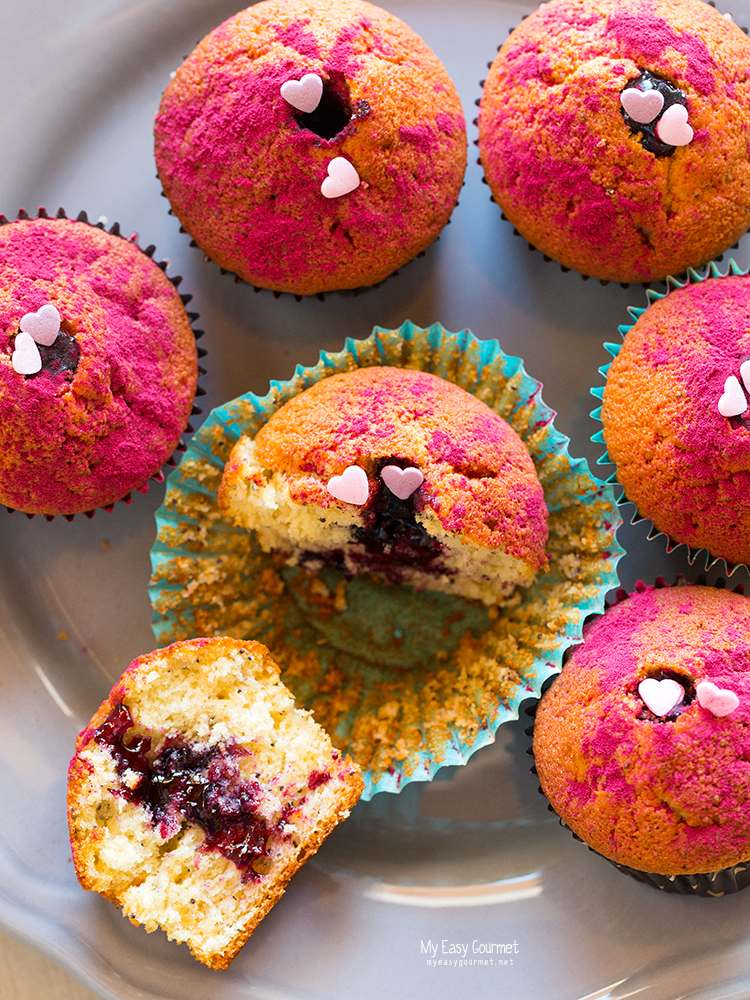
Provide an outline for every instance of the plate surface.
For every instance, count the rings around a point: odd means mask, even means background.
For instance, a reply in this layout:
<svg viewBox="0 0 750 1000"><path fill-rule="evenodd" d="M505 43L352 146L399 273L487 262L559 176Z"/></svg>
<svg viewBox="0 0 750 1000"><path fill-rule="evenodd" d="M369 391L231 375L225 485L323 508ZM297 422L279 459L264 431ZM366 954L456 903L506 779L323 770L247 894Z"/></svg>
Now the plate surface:
<svg viewBox="0 0 750 1000"><path fill-rule="evenodd" d="M478 752L465 768L444 770L434 782L362 804L301 872L227 973L212 973L162 936L131 926L112 905L80 889L73 874L65 823L65 773L75 738L129 660L153 647L148 596L149 556L161 486L125 505L71 522L10 515L0 517L0 924L56 959L103 998L343 1000L389 996L580 1000L638 995L651 1000L750 995L750 914L744 894L719 900L671 897L630 881L570 838L548 814L529 771L523 721L504 725L495 744ZM228 0L33 0L4 6L0 86L1 210L11 217L21 207L105 215L170 259L206 330L205 410L248 390L265 393L270 378L290 378L295 363L314 364L320 349L339 350L345 336L366 337L374 325L393 327L408 319L496 339L545 385L544 400L560 413L555 426L572 437L571 454L597 460L589 387L601 383L596 369L610 360L602 346L627 319L626 306L646 304L642 289L587 282L530 252L489 200L472 147L460 204L439 242L377 290L299 302L235 284L191 247L160 195L151 153L151 122L170 71L205 33L236 10ZM394 2L387 5L431 44L458 85L468 122L495 48L532 5L501 0ZM680 549L667 555L663 538L646 543L646 526L622 529L621 582L699 575ZM750 0L727 3L739 24L750 24ZM746 268L750 246L747 237L733 256Z"/></svg>

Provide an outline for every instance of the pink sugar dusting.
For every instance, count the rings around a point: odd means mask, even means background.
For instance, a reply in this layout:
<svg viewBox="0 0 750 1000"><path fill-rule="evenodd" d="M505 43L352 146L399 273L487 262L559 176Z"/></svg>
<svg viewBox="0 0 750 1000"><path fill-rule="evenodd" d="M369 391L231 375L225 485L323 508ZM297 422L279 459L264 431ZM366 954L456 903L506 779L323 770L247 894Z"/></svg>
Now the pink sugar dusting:
<svg viewBox="0 0 750 1000"><path fill-rule="evenodd" d="M292 22L285 26L277 26L277 36L282 43L293 48L302 55L312 59L320 59L320 53L317 41L313 33L307 29L308 21Z"/></svg>
<svg viewBox="0 0 750 1000"><path fill-rule="evenodd" d="M704 95L710 94L715 85L714 62L706 45L699 36L686 32L677 32L666 22L643 7L637 11L622 10L610 15L607 20L606 31L620 42L625 50L624 54L639 64L643 57L658 59L663 56L668 48L672 48L686 56L685 79L695 87L698 92Z"/></svg>

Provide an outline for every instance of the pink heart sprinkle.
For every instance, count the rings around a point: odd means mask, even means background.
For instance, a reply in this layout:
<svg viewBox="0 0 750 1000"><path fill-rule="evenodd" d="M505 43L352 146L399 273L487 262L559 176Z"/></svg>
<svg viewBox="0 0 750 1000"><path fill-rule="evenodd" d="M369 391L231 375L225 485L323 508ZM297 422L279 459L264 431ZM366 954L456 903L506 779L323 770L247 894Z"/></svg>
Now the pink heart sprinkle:
<svg viewBox="0 0 750 1000"><path fill-rule="evenodd" d="M635 86L624 90L620 96L621 103L628 116L638 123L644 124L652 122L660 113L664 104L664 96L657 90L642 91Z"/></svg>
<svg viewBox="0 0 750 1000"><path fill-rule="evenodd" d="M341 475L332 477L328 482L326 488L330 495L339 500L356 505L364 505L369 497L369 485L366 472L360 466L352 465L347 467Z"/></svg>
<svg viewBox="0 0 750 1000"><path fill-rule="evenodd" d="M665 110L655 129L657 138L663 143L674 146L683 146L690 143L694 134L692 127L687 123L688 115L687 108L681 104L674 104Z"/></svg>
<svg viewBox="0 0 750 1000"><path fill-rule="evenodd" d="M34 374L40 371L42 367L41 355L36 343L30 334L22 331L16 335L14 349L11 359L12 366L17 373L24 375Z"/></svg>
<svg viewBox="0 0 750 1000"><path fill-rule="evenodd" d="M739 698L735 693L727 689L721 689L711 682L703 681L697 685L696 690L697 699L701 707L709 711L716 717L723 717L735 711L739 705Z"/></svg>
<svg viewBox="0 0 750 1000"><path fill-rule="evenodd" d="M381 476L385 484L392 493L400 499L405 500L413 494L422 484L424 480L424 475L418 468L414 467L403 469L394 465L388 465L382 469Z"/></svg>
<svg viewBox="0 0 750 1000"><path fill-rule="evenodd" d="M664 717L684 698L685 690L679 682L669 678L657 679L652 677L642 680L638 687L638 693L645 704L655 716Z"/></svg>
<svg viewBox="0 0 750 1000"><path fill-rule="evenodd" d="M321 192L323 196L330 199L339 197L349 193L357 188L360 184L360 178L356 169L351 162L343 157L335 157L328 165L328 175L321 184Z"/></svg>
<svg viewBox="0 0 750 1000"><path fill-rule="evenodd" d="M717 405L718 410L721 416L726 417L738 416L744 413L748 408L747 400L738 379L734 376L730 376L725 380L724 392L720 398Z"/></svg>
<svg viewBox="0 0 750 1000"><path fill-rule="evenodd" d="M280 89L282 98L295 108L305 113L310 113L314 111L320 102L323 90L323 80L316 74L310 73L304 75L299 81L291 80L284 83Z"/></svg>
<svg viewBox="0 0 750 1000"><path fill-rule="evenodd" d="M36 343L51 347L60 331L60 316L56 307L50 304L41 307L38 311L25 314L20 321L20 330L31 335Z"/></svg>

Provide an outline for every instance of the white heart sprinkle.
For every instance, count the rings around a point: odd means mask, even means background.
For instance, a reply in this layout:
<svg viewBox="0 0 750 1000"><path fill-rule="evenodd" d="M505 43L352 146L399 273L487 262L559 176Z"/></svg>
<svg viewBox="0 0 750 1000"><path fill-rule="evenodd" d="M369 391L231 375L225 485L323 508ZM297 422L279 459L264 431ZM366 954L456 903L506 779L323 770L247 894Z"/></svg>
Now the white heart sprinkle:
<svg viewBox="0 0 750 1000"><path fill-rule="evenodd" d="M739 707L739 697L733 692L727 689L723 689L708 681L702 681L697 685L696 690L697 699L701 707L709 711L716 717L723 717L732 713Z"/></svg>
<svg viewBox="0 0 750 1000"><path fill-rule="evenodd" d="M347 467L341 475L332 477L328 482L326 488L330 495L339 500L356 505L364 505L369 497L369 485L366 472L360 466L352 465Z"/></svg>
<svg viewBox="0 0 750 1000"><path fill-rule="evenodd" d="M692 127L687 123L688 115L687 108L681 104L674 104L665 110L655 128L657 139L666 144L676 146L683 146L690 143L694 134Z"/></svg>
<svg viewBox="0 0 750 1000"><path fill-rule="evenodd" d="M16 336L14 349L11 359L12 366L17 373L24 375L34 374L40 371L42 367L41 355L36 343L29 333L21 331Z"/></svg>
<svg viewBox="0 0 750 1000"><path fill-rule="evenodd" d="M30 334L37 343L46 346L52 346L60 330L60 316L56 307L50 304L46 304L37 311L25 314L21 319L19 324L21 331Z"/></svg>
<svg viewBox="0 0 750 1000"><path fill-rule="evenodd" d="M660 113L664 104L664 96L657 90L643 91L636 87L631 87L624 90L620 96L621 103L628 116L638 123L644 124L652 122Z"/></svg>
<svg viewBox="0 0 750 1000"><path fill-rule="evenodd" d="M382 468L381 477L390 491L398 498L404 500L411 496L422 484L424 480L424 474L417 467L409 467L405 469L392 465Z"/></svg>
<svg viewBox="0 0 750 1000"><path fill-rule="evenodd" d="M674 680L669 678L658 679L651 677L641 681L638 687L638 692L645 705L657 716L662 717L667 715L684 697L685 691L681 684Z"/></svg>
<svg viewBox="0 0 750 1000"><path fill-rule="evenodd" d="M750 360L746 360L740 367L740 375L744 384L745 388L750 392Z"/></svg>
<svg viewBox="0 0 750 1000"><path fill-rule="evenodd" d="M323 82L320 76L310 73L303 76L299 81L291 80L284 83L280 89L282 98L294 107L304 113L310 113L314 111L320 102L323 90Z"/></svg>
<svg viewBox="0 0 750 1000"><path fill-rule="evenodd" d="M717 407L720 414L725 417L739 416L745 412L748 408L748 403L738 379L734 376L730 376L725 380L724 392L718 402Z"/></svg>
<svg viewBox="0 0 750 1000"><path fill-rule="evenodd" d="M360 178L356 169L351 162L343 157L335 157L328 165L328 175L321 184L321 192L324 197L331 199L345 195L356 189L360 183Z"/></svg>

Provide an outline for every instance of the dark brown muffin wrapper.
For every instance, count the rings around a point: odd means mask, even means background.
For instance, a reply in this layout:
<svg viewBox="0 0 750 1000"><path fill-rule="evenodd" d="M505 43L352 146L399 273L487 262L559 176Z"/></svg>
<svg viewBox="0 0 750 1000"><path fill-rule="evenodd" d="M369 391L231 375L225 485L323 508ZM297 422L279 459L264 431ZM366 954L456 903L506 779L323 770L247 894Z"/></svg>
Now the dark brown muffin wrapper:
<svg viewBox="0 0 750 1000"><path fill-rule="evenodd" d="M25 209L20 209L15 219L9 219L0 212L0 226L11 224L19 220L59 218L57 219L71 219L105 231L138 247L149 259L153 259L157 248L152 244L144 248L139 245L137 232L127 237L122 234L120 224L115 222L107 229L104 221L90 222L87 211L82 210L74 218L68 215L61 206L53 217L41 206L36 216L31 216ZM194 433L194 428L189 420L187 425L173 452L158 470L149 477L143 484L108 504L86 511L77 512L90 519L99 510L112 511L116 503L132 504L133 492L148 493L150 482L162 484L165 480L164 468L168 471L176 466L187 446L182 439L184 435ZM200 361L208 352L196 342L204 335L204 331L194 326L199 317L197 312L187 311L196 343L198 362L198 380L195 398L207 394L200 384L200 378L207 373ZM175 288L179 289L182 279L181 275L172 277L167 274L168 260L154 261ZM77 514L39 514L50 522L57 517L72 521ZM7 513L23 513L30 519L38 515L5 506ZM193 295L180 293L180 298L185 308L192 299ZM194 401L190 416L200 415L203 411Z"/></svg>
<svg viewBox="0 0 750 1000"><path fill-rule="evenodd" d="M573 839L585 845L590 852L630 877L642 883L667 892L708 897L718 897L739 891L750 885L750 859L714 872L670 875L642 871L616 862L592 848L560 818L551 803L547 800L547 810L558 816L560 826L569 832ZM726 589L726 581L721 579L710 585L702 575L692 582L680 575L673 584L669 584L659 575L651 586L662 589L673 586L700 585ZM526 713L532 723L524 732L532 739L526 754L534 758L533 745L534 722L539 701L535 701L525 708ZM620 603L630 595L624 590L617 590L614 601L606 604L603 614L613 605ZM648 585L640 581L634 586L634 592L642 592ZM744 594L744 585L739 585L731 589L736 593ZM543 687L540 700L554 679L550 679ZM546 798L545 792L539 782L538 793ZM563 663L573 651L575 647L571 647L566 653ZM539 777L534 764L530 770L534 776ZM589 622L601 616L591 615Z"/></svg>

